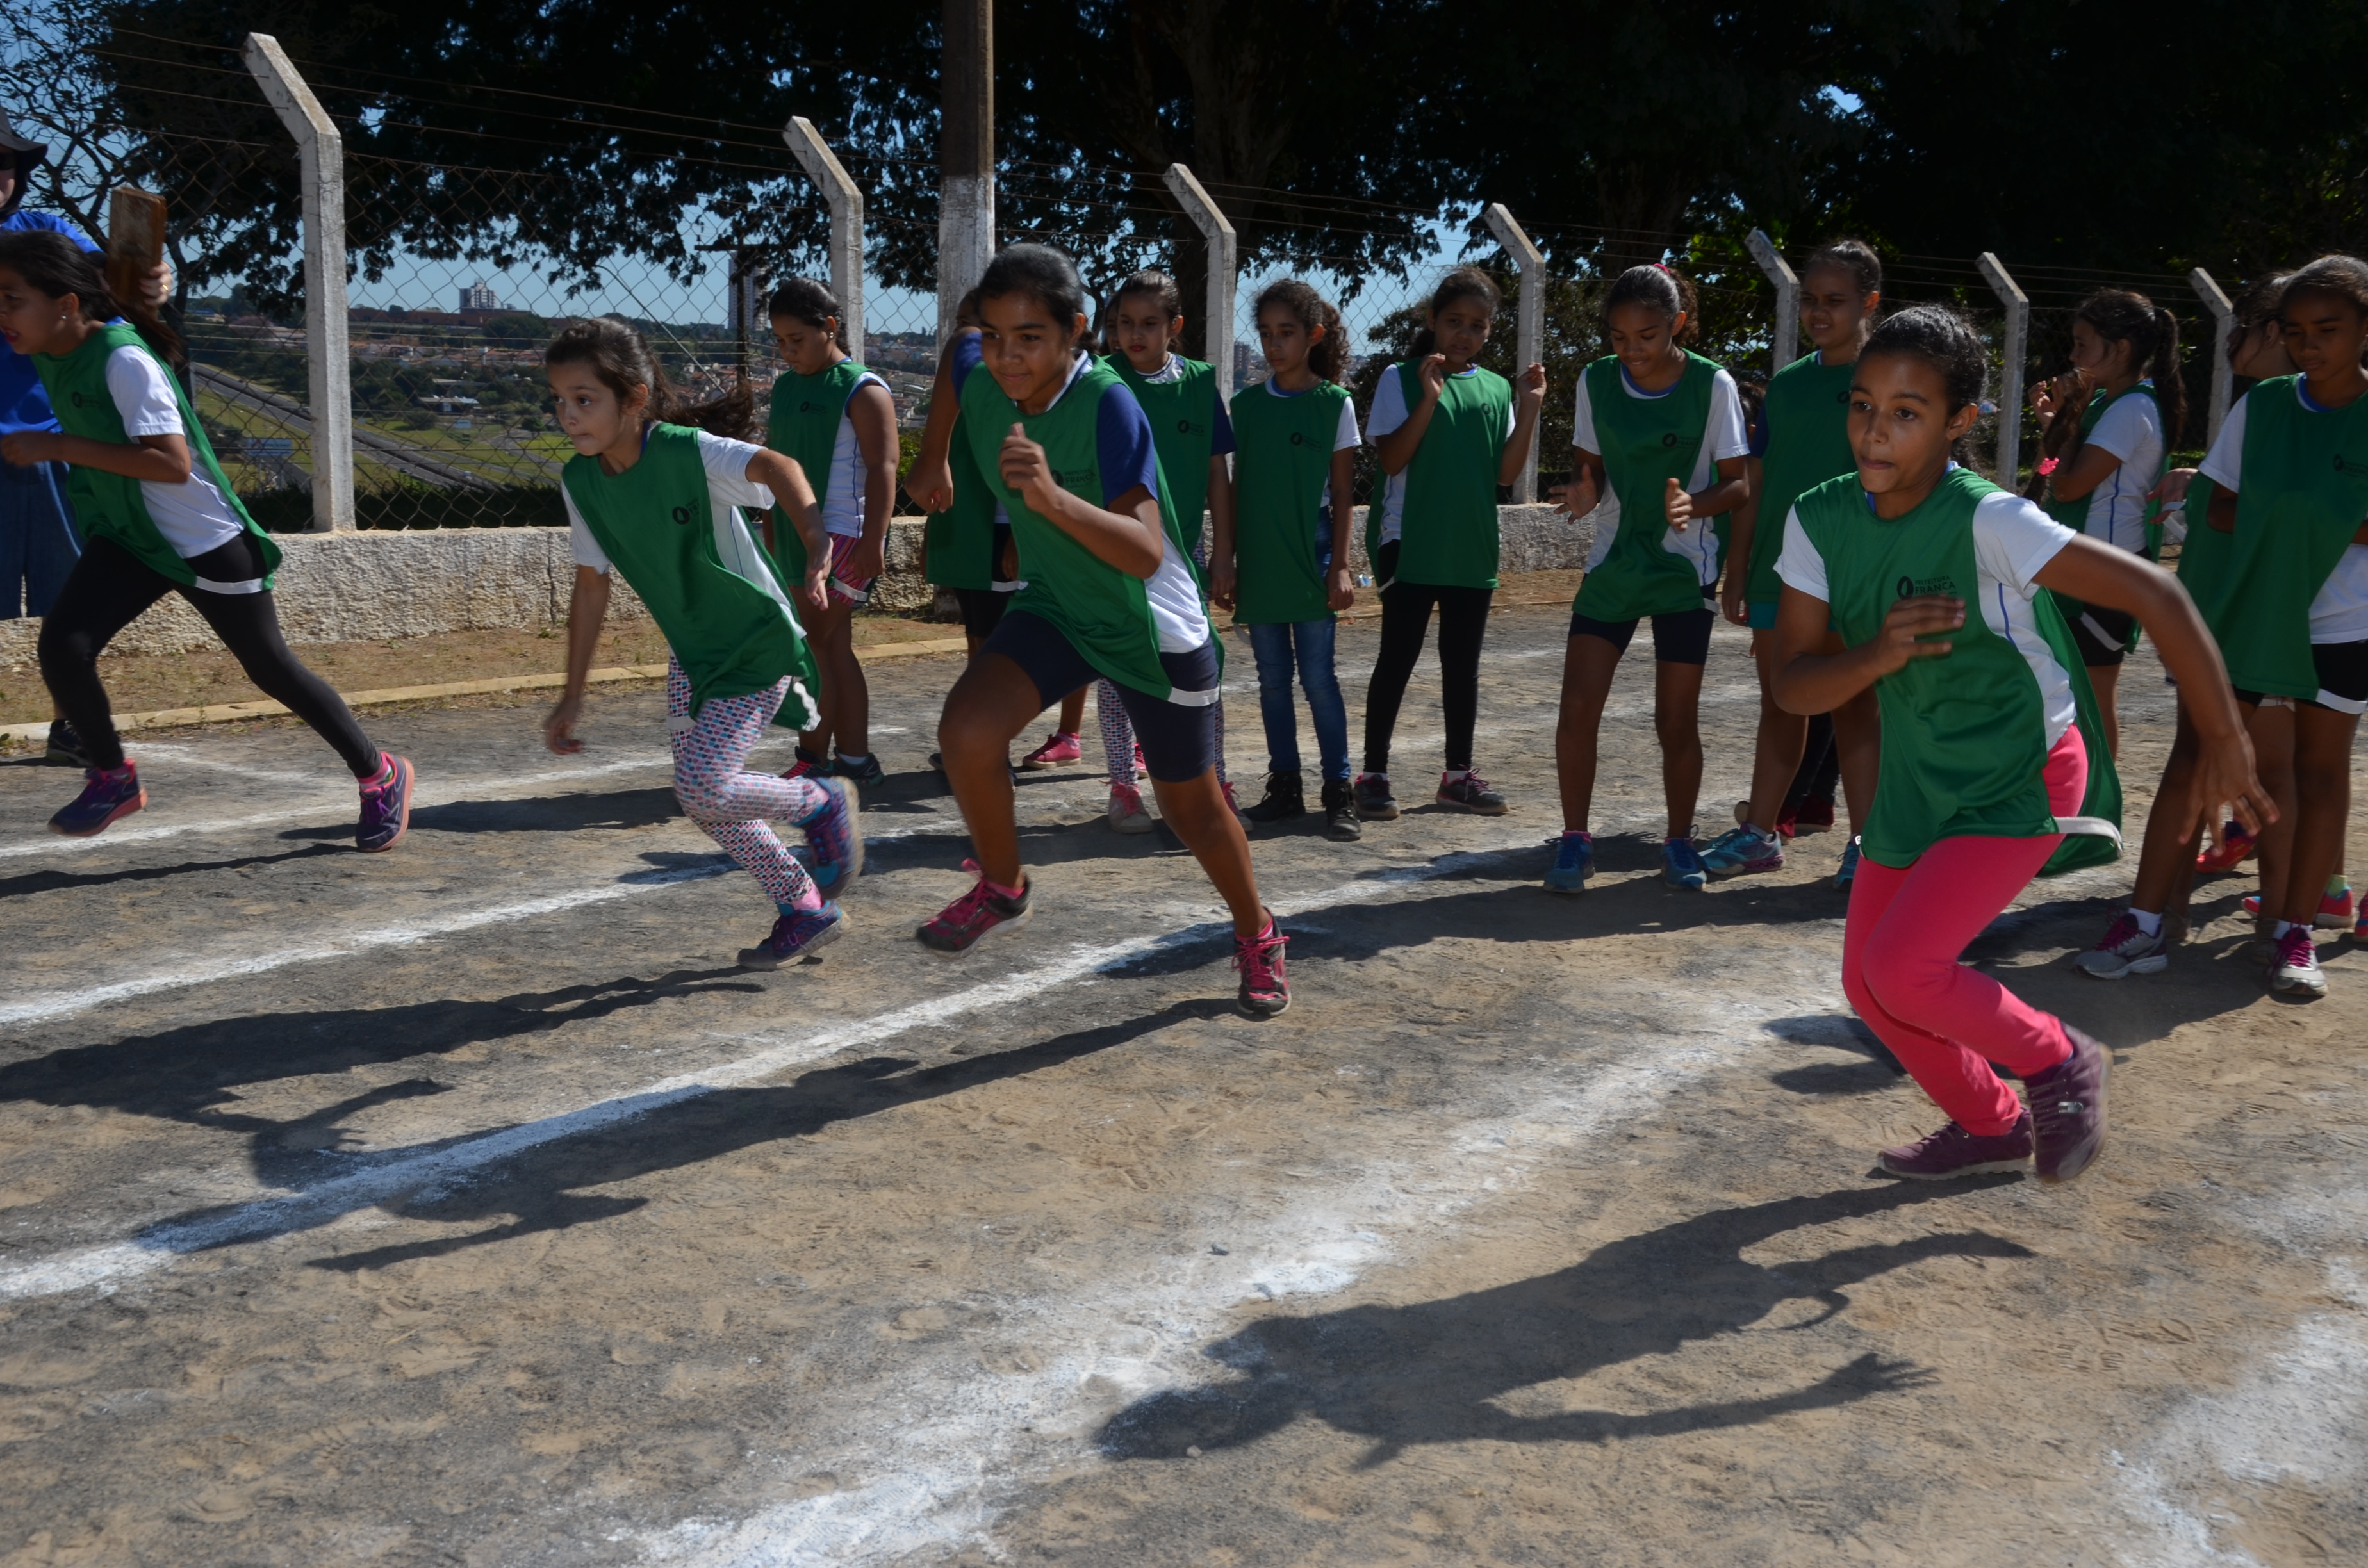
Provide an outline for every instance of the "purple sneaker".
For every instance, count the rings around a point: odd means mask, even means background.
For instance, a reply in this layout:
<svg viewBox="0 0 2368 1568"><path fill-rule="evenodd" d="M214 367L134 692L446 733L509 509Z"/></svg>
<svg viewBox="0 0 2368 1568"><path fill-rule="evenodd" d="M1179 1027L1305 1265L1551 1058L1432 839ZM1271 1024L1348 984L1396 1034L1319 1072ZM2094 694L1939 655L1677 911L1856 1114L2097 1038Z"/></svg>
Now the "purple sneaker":
<svg viewBox="0 0 2368 1568"><path fill-rule="evenodd" d="M2067 1182L2081 1174L2095 1159L2103 1138L2107 1079L2111 1063L2110 1054L2099 1041L2066 1024L2063 1029L2073 1049L2068 1058L2023 1080L2034 1122L2038 1176L2047 1183Z"/></svg>
<svg viewBox="0 0 2368 1568"><path fill-rule="evenodd" d="M1878 1155L1877 1165L1887 1175L1912 1179L1935 1180L2021 1170L2032 1159L2034 1143L2032 1116L2026 1109L2008 1132L1991 1136L1975 1135L1952 1120L1940 1130L1913 1143L1884 1150Z"/></svg>
<svg viewBox="0 0 2368 1568"><path fill-rule="evenodd" d="M738 961L743 969L775 970L792 960L813 954L839 937L847 926L842 913L836 902L826 901L814 910L780 914L768 937L758 946L740 951Z"/></svg>
<svg viewBox="0 0 2368 1568"><path fill-rule="evenodd" d="M360 786L360 812L356 836L356 847L364 852L381 852L393 846L407 831L414 777L413 766L405 759L391 753L382 753L383 766L379 776Z"/></svg>
<svg viewBox="0 0 2368 1568"><path fill-rule="evenodd" d="M85 786L75 801L51 817L49 826L53 833L73 837L93 837L121 818L145 807L146 795L138 779L134 765L128 758L120 767L108 770L85 769Z"/></svg>
<svg viewBox="0 0 2368 1568"><path fill-rule="evenodd" d="M830 796L829 801L813 817L799 824L813 853L811 870L814 881L827 898L847 888L860 875L866 847L861 835L856 783L842 777L820 777L808 779Z"/></svg>

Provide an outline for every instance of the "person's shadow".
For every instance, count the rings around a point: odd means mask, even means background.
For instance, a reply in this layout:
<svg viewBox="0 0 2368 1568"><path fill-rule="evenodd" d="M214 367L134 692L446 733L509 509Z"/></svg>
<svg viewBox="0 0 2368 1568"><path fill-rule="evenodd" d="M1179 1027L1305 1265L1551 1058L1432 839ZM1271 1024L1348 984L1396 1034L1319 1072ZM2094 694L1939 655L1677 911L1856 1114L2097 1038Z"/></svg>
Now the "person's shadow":
<svg viewBox="0 0 2368 1568"><path fill-rule="evenodd" d="M1719 1210L1606 1244L1568 1268L1506 1286L1406 1306L1357 1306L1318 1315L1263 1318L1203 1352L1240 1374L1217 1385L1151 1394L1111 1417L1098 1437L1102 1452L1118 1459L1163 1459L1252 1442L1307 1415L1376 1443L1365 1464L1384 1462L1408 1445L1464 1441L1600 1441L1748 1425L1784 1412L1833 1406L1926 1383L1929 1373L1866 1354L1797 1389L1773 1395L1634 1414L1585 1409L1518 1415L1497 1403L1506 1396L1748 1327L1790 1301L1817 1301L1826 1310L1795 1328L1824 1322L1850 1305L1846 1288L1890 1270L1938 1256L2031 1257L2027 1248L1976 1230L1923 1234L1904 1242L1849 1247L1780 1267L1747 1262L1741 1252L1796 1228L1879 1213L1947 1194L1903 1183Z"/></svg>

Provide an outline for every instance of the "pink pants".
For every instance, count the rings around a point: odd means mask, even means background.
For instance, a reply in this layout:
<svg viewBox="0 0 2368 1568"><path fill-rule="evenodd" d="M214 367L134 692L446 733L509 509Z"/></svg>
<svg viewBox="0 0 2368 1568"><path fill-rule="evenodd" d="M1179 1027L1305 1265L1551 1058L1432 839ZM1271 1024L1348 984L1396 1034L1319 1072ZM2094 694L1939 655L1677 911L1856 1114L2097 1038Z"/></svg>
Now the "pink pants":
<svg viewBox="0 0 2368 1568"><path fill-rule="evenodd" d="M1854 880L1845 934L1843 983L1851 1005L1938 1106L1968 1132L1992 1137L2009 1131L2021 1115L2021 1101L1988 1063L1995 1062L2024 1077L2066 1059L2071 1049L2059 1020L2021 1002L1994 978L1957 962L1964 949L2021 892L2061 843L2061 835L2038 837L1964 836L1941 839L1907 869L1892 869L1863 858ZM2044 774L2052 808L2059 815L2077 814L2085 791L2089 759L2076 725L2051 749Z"/></svg>

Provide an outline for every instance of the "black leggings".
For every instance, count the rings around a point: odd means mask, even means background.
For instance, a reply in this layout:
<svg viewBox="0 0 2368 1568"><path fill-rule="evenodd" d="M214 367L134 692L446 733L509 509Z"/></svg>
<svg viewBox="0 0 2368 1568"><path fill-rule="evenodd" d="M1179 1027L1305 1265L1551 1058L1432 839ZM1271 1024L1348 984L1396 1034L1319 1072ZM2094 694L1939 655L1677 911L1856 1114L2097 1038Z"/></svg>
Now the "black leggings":
<svg viewBox="0 0 2368 1568"><path fill-rule="evenodd" d="M1830 712L1810 717L1803 758L1786 795L1782 814L1789 816L1796 812L1802 802L1811 797L1830 801L1835 793L1839 778L1839 751Z"/></svg>
<svg viewBox="0 0 2368 1568"><path fill-rule="evenodd" d="M1493 589L1418 585L1394 580L1398 544L1394 540L1381 546L1374 562L1376 577L1388 585L1381 592L1383 613L1380 645L1366 698L1364 772L1386 774L1395 722L1410 676L1421 654L1434 606L1439 613L1439 657L1445 730L1445 767L1451 770L1470 768L1473 758L1480 663Z"/></svg>
<svg viewBox="0 0 2368 1568"><path fill-rule="evenodd" d="M178 592L217 634L257 688L286 706L331 744L359 779L377 774L382 760L340 698L290 653L280 633L270 593L218 593L184 586L158 573L109 539L90 540L43 622L38 644L42 678L97 768L122 767L124 754L112 721L109 700L97 672L97 656L116 634L168 593ZM265 575L252 536L245 536L187 562L198 577L224 584L251 581Z"/></svg>

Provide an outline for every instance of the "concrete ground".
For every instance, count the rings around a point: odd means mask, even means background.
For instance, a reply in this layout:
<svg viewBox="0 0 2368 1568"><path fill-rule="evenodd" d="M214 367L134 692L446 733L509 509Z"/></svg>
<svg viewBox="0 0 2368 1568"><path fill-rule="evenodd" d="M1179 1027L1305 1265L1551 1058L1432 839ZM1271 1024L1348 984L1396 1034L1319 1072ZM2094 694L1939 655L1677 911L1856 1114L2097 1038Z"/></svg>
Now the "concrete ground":
<svg viewBox="0 0 2368 1568"><path fill-rule="evenodd" d="M0 1564L1838 1564L2368 1563L2368 971L2347 937L2326 949L2333 994L2309 1006L2271 1002L2241 952L2240 878L2200 889L2197 936L2165 975L2104 986L2068 970L2126 885L2127 866L2034 886L1968 956L2116 1048L2112 1142L2080 1183L1892 1184L1870 1155L1940 1119L1870 1049L1839 994L1838 835L1800 840L1786 871L1681 895L1653 881L1660 797L1645 662L1623 666L1598 822L1604 874L1581 899L1542 892L1563 615L1522 607L1498 615L1484 686L1480 765L1516 804L1495 821L1419 809L1344 847L1304 824L1255 839L1260 880L1292 936L1293 1007L1266 1024L1237 1017L1217 903L1172 839L1112 835L1092 771L1030 776L1019 792L1040 913L1026 930L956 961L920 949L911 929L963 885L962 824L924 758L951 662L915 658L871 672L890 783L867 813L872 868L848 903L857 927L817 963L757 975L732 966L770 908L675 810L655 693L597 697L584 756L544 755L528 706L376 716L370 727L420 765L413 835L385 858L350 851L351 787L301 728L189 731L137 746L154 803L97 842L42 834L72 775L0 765ZM1745 786L1757 700L1740 633L1721 631L1705 690L1707 830ZM2139 823L2169 726L2158 669L2142 660L2124 681L2132 824ZM1435 688L1424 676L1404 717L1399 775L1415 799L1439 759ZM1234 650L1231 756L1247 782L1263 757L1247 650ZM1341 665L1358 710L1374 625L1344 627Z"/></svg>

